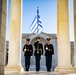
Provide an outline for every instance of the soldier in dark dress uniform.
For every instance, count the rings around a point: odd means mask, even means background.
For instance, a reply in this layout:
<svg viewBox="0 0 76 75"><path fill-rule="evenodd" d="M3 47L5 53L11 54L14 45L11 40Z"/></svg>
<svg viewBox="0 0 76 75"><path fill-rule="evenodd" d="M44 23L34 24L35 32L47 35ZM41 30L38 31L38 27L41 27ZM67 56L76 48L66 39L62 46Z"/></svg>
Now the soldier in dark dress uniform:
<svg viewBox="0 0 76 75"><path fill-rule="evenodd" d="M28 37L26 40L26 43L23 48L25 59L25 65L26 71L29 71L30 65L30 57L32 56L33 52L33 48L31 44L30 43L30 39Z"/></svg>
<svg viewBox="0 0 76 75"><path fill-rule="evenodd" d="M43 46L41 42L40 44L40 37L36 37L36 42L34 43L35 49L34 56L35 54L36 66L36 71L39 71L40 69L40 63L41 55L43 55Z"/></svg>
<svg viewBox="0 0 76 75"><path fill-rule="evenodd" d="M44 45L45 53L46 65L47 71L50 71L52 64L52 55L54 55L54 48L52 44L50 42L50 38L45 39L47 40L47 43Z"/></svg>

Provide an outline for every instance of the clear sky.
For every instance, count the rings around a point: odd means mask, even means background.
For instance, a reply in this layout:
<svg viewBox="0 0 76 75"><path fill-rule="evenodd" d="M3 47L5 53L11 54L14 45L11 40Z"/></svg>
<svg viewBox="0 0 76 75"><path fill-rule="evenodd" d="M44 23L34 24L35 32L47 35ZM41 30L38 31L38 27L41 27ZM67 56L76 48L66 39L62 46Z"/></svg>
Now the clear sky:
<svg viewBox="0 0 76 75"><path fill-rule="evenodd" d="M22 11L23 9L22 13L23 11L22 18L22 33L31 33L30 29L29 28L37 12L37 5L39 8L39 12L41 19L43 28L43 32L47 33L56 34L57 34L57 0L23 0L23 4L22 7L23 5ZM70 29L69 27L70 31L70 40L73 41L74 39L74 28L73 24L74 26L73 19L73 0L69 0L69 21ZM6 35L6 39L9 40L9 36L10 28L9 30L10 26L10 0L8 0L8 6L7 17L8 15L7 20L7 24Z"/></svg>

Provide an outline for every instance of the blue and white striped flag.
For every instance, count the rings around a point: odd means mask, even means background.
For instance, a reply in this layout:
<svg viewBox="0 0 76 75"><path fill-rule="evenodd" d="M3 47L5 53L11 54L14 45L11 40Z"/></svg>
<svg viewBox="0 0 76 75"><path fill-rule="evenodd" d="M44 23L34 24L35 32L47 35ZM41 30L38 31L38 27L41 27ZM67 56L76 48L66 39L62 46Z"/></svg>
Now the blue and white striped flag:
<svg viewBox="0 0 76 75"><path fill-rule="evenodd" d="M42 28L42 23L40 18L38 6L37 8L37 13L30 27L30 29L32 32L37 34L38 35L42 32L43 26Z"/></svg>

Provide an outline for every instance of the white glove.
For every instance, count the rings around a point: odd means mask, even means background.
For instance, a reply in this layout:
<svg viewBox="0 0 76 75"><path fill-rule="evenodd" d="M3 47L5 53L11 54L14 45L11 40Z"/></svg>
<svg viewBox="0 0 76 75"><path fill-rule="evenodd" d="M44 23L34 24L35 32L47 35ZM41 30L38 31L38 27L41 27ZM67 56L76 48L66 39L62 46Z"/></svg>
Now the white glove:
<svg viewBox="0 0 76 75"><path fill-rule="evenodd" d="M43 55L40 56L43 57Z"/></svg>
<svg viewBox="0 0 76 75"><path fill-rule="evenodd" d="M48 48L46 46L46 50L48 50Z"/></svg>
<svg viewBox="0 0 76 75"><path fill-rule="evenodd" d="M32 59L32 56L31 57Z"/></svg>
<svg viewBox="0 0 76 75"><path fill-rule="evenodd" d="M26 49L23 50L26 51Z"/></svg>

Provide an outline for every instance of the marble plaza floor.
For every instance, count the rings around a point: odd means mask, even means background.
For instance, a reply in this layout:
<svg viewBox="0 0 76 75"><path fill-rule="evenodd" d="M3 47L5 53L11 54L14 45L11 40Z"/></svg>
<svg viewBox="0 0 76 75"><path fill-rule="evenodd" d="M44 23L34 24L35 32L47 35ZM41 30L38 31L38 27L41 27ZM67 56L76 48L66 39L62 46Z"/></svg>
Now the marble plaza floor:
<svg viewBox="0 0 76 75"><path fill-rule="evenodd" d="M30 67L30 71L26 72L26 70L25 72L23 68L23 71L19 72L13 71L5 71L5 75L76 75L75 73L70 73L72 74L67 73L69 74L64 74L56 72L54 72L53 66L51 70L53 71L52 72L48 72L46 71L46 67L43 65L41 65L40 70L41 71L37 72L35 70L35 65L31 65Z"/></svg>
<svg viewBox="0 0 76 75"><path fill-rule="evenodd" d="M55 72L51 72L43 71L35 72L37 71L31 71L27 72L25 71L21 72L9 71L5 71L5 75L76 75L76 74L73 73L69 74L70 73L66 74L63 74Z"/></svg>

